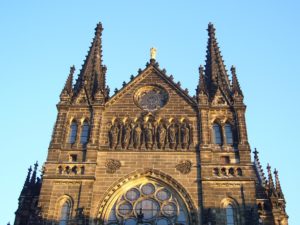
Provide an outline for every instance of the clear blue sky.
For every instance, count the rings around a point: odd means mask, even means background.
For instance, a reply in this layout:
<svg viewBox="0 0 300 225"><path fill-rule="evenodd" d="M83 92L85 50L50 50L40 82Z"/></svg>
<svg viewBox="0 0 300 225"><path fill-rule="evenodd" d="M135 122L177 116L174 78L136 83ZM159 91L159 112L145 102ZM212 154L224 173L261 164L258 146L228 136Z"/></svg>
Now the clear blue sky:
<svg viewBox="0 0 300 225"><path fill-rule="evenodd" d="M121 87L122 81L128 81L131 74L136 74L139 67L143 68L149 57L149 48L155 46L158 50L157 59L162 67L194 95L198 79L198 66L204 64L207 41L207 24L212 21L217 29L216 33L227 69L232 65L236 66L239 80L244 93L247 106L247 120L249 140L252 148L258 148L263 166L270 162L271 166L278 169L283 189L287 202L287 211L290 217L290 224L298 224L300 220L299 207L299 166L300 108L299 104L300 90L299 58L300 46L300 1L253 0L249 1L236 1L232 0L222 1L162 1L158 0L146 1L74 1L69 0L35 1L1 1L0 3L0 69L1 83L0 94L2 101L0 115L2 128L0 132L1 149L0 224L14 221L14 213L17 208L17 200L24 182L28 167L37 160L42 164L45 160L52 130L56 117L56 104L69 71L69 67L74 64L79 71L92 39L96 22L101 21L104 27L103 40L103 59L108 68L107 80L111 90Z"/></svg>

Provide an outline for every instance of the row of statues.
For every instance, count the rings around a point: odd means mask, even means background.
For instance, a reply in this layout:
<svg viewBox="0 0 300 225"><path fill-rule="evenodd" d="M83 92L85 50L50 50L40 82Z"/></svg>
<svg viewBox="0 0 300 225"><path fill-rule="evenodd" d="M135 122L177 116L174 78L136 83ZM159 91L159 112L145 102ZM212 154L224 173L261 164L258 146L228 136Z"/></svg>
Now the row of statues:
<svg viewBox="0 0 300 225"><path fill-rule="evenodd" d="M190 124L186 121L180 122L170 121L172 122L165 122L163 121L157 122L153 120L132 122L128 121L124 122L120 122L120 120L116 120L110 124L108 135L110 148L115 149L119 148L126 149L132 148L137 149L141 149L143 146L147 149L166 149L164 148L177 149L179 148L184 149L188 149L192 142L192 129Z"/></svg>

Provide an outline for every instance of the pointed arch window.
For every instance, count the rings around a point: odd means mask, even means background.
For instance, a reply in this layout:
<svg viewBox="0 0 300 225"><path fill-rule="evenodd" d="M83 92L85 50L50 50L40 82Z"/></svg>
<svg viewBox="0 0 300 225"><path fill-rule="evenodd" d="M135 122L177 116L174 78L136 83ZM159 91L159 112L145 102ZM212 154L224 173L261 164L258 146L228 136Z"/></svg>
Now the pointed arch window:
<svg viewBox="0 0 300 225"><path fill-rule="evenodd" d="M81 144L86 144L88 142L89 130L89 123L86 121L85 120L82 127L81 138Z"/></svg>
<svg viewBox="0 0 300 225"><path fill-rule="evenodd" d="M234 209L232 205L230 204L228 204L226 208L226 221L227 223L225 224L230 225L235 225L234 218Z"/></svg>
<svg viewBox="0 0 300 225"><path fill-rule="evenodd" d="M78 129L76 121L74 121L71 123L70 130L69 143L72 144L74 144L76 140L77 132L77 127Z"/></svg>
<svg viewBox="0 0 300 225"><path fill-rule="evenodd" d="M233 144L233 137L232 126L230 124L226 123L225 126L225 130L226 144Z"/></svg>
<svg viewBox="0 0 300 225"><path fill-rule="evenodd" d="M217 144L221 145L222 143L222 139L221 128L219 124L215 123L213 125L213 129L214 143Z"/></svg>
<svg viewBox="0 0 300 225"><path fill-rule="evenodd" d="M62 205L61 209L61 212L59 221L59 225L67 225L69 220L70 214L70 210L71 208L69 203L67 202L66 202Z"/></svg>

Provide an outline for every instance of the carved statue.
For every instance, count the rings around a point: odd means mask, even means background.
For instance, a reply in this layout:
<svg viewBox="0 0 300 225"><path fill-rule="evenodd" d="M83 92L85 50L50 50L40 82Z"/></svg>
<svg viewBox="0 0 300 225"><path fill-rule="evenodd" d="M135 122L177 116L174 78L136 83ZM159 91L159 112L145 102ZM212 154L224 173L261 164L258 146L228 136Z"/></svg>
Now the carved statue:
<svg viewBox="0 0 300 225"><path fill-rule="evenodd" d="M153 47L150 49L150 58L155 60L156 58L157 49Z"/></svg>
<svg viewBox="0 0 300 225"><path fill-rule="evenodd" d="M153 145L154 129L154 128L151 122L149 122L145 125L144 129L144 133L146 146L147 149L152 149Z"/></svg>
<svg viewBox="0 0 300 225"><path fill-rule="evenodd" d="M185 149L187 148L190 142L190 130L186 123L183 123L181 127L181 140L182 148Z"/></svg>
<svg viewBox="0 0 300 225"><path fill-rule="evenodd" d="M131 125L128 123L127 123L123 126L122 133L122 147L126 149L128 149L130 143L131 135Z"/></svg>
<svg viewBox="0 0 300 225"><path fill-rule="evenodd" d="M167 133L166 129L163 124L160 124L157 129L157 134L158 144L158 148L164 148L166 143L166 133Z"/></svg>
<svg viewBox="0 0 300 225"><path fill-rule="evenodd" d="M134 128L133 133L133 142L134 148L139 148L141 144L141 137L142 131L141 127L139 123L137 123Z"/></svg>
<svg viewBox="0 0 300 225"><path fill-rule="evenodd" d="M177 138L177 134L178 134L176 125L173 123L169 126L168 131L169 136L168 136L170 148L173 149L175 148L173 147L176 147L178 141Z"/></svg>
<svg viewBox="0 0 300 225"><path fill-rule="evenodd" d="M117 124L115 122L111 127L109 133L110 147L114 149L116 149L117 145L118 145L119 137L119 130L120 130Z"/></svg>

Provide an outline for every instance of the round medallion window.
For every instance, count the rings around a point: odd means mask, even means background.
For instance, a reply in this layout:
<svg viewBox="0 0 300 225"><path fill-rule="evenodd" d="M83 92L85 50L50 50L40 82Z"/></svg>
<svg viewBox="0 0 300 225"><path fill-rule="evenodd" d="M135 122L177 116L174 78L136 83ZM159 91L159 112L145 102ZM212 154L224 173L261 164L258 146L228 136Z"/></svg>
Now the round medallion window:
<svg viewBox="0 0 300 225"><path fill-rule="evenodd" d="M170 217L175 216L177 213L177 207L174 203L170 202L166 204L162 207L162 209L163 213L167 216Z"/></svg>
<svg viewBox="0 0 300 225"><path fill-rule="evenodd" d="M137 90L137 91L134 96L134 100L136 105L142 109L148 111L155 111L165 106L167 102L169 97L167 91L162 88L163 87L153 86L146 86Z"/></svg>
<svg viewBox="0 0 300 225"><path fill-rule="evenodd" d="M118 208L119 215L120 214L124 216L130 214L132 211L132 205L128 202L124 202L120 204Z"/></svg>
<svg viewBox="0 0 300 225"><path fill-rule="evenodd" d="M157 199L161 200L159 201L164 201L168 200L171 196L169 191L167 189L163 188L164 189L160 189L156 194Z"/></svg>
<svg viewBox="0 0 300 225"><path fill-rule="evenodd" d="M155 188L153 184L149 183L146 184L142 186L142 191L144 195L150 195L154 193L155 192Z"/></svg>
<svg viewBox="0 0 300 225"><path fill-rule="evenodd" d="M134 201L138 199L140 195L139 191L137 189L133 188L131 189L128 191L127 191L125 196L127 200L132 201Z"/></svg>

